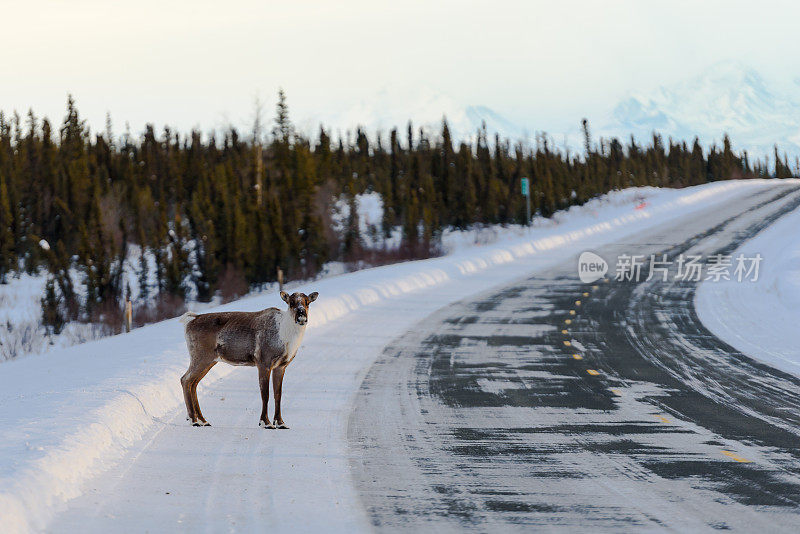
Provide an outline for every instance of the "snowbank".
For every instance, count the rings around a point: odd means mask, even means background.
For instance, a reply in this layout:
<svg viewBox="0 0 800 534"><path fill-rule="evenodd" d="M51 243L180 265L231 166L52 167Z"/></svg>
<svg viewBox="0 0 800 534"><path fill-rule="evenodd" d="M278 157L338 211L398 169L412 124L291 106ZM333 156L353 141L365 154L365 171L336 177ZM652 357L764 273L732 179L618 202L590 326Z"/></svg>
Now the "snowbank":
<svg viewBox="0 0 800 534"><path fill-rule="evenodd" d="M572 206L566 210L557 212L550 217L536 216L532 218L531 225L535 230L542 230L554 228L577 217L589 214L594 217L599 217L602 210L624 206L629 207L646 205L647 199L653 196L664 194L663 190L653 187L637 187L614 192L592 199L580 206ZM465 230L453 229L445 229L441 237L441 248L445 254L449 254L478 245L484 246L511 239L516 239L528 235L532 228L526 226L513 224L504 226L497 225L475 226Z"/></svg>
<svg viewBox="0 0 800 534"><path fill-rule="evenodd" d="M81 494L86 481L105 470L152 426L183 406L179 380L187 360L181 325L173 319L122 335L5 363L0 368L0 430L4 438L0 445L0 531L42 530L65 502ZM490 276L480 278L493 284L507 283L534 268L527 262L537 258L565 258L586 249L703 209L758 188L778 186L773 180L716 183L683 190L640 190L632 202L598 204L595 209L575 209L562 216L557 226L529 230L525 235L490 246L466 248L449 256L370 269L315 282L312 289L321 292L311 317L311 329L329 323L358 310L444 284L456 285L460 299L477 291L476 284L463 283L495 267ZM273 292L249 297L216 309L256 310L281 303ZM207 386L233 370L228 366L216 366L203 384ZM504 268L518 262L519 269Z"/></svg>
<svg viewBox="0 0 800 534"><path fill-rule="evenodd" d="M706 327L717 336L745 354L787 372L800 376L800 230L800 211L795 210L782 218L738 249L733 255L737 257L740 253L747 257L762 256L758 280L754 282L733 280L714 282L708 281L701 284L695 296L695 306L699 317ZM790 180L797 184L800 180Z"/></svg>

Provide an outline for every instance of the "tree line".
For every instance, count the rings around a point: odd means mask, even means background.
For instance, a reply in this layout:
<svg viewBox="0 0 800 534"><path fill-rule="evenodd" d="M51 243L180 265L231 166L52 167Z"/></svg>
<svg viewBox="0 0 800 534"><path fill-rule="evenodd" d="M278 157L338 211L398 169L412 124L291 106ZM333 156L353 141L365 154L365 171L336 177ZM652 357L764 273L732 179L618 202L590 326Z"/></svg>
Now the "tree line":
<svg viewBox="0 0 800 534"><path fill-rule="evenodd" d="M0 115L0 283L16 272L48 269L49 277L42 301L44 322L54 333L70 320L96 321L118 313L131 288L124 276L124 264L137 258L137 297L146 306L166 306L171 313L188 297L208 302L231 279L248 289L275 281L279 267L289 279L310 278L329 260L353 261L365 253L354 199L362 192L379 192L385 206L379 232L387 237L399 229L403 238L394 259L430 256L443 229L475 225L525 223L525 199L520 192L521 177L529 177L533 212L545 216L610 191L631 186L682 187L726 179L793 175L787 163L775 155L774 173L764 163L733 152L727 135L722 146L704 150L699 142L665 141L655 133L646 145L614 138L593 140L584 119L584 151L578 155L555 149L543 133L532 146L488 135L484 126L469 140L454 140L445 119L436 134L408 125L405 129L369 135L363 128L336 140L322 127L313 139L294 131L284 93L280 92L272 132L266 134L258 116L251 133L243 134L234 128L205 136L196 130L185 135L167 128L158 132L149 124L140 136L114 136L109 120L105 131L92 134L69 96L65 119L56 125L29 112L26 117ZM334 231L331 219L335 201L344 197L351 207L343 232Z"/></svg>

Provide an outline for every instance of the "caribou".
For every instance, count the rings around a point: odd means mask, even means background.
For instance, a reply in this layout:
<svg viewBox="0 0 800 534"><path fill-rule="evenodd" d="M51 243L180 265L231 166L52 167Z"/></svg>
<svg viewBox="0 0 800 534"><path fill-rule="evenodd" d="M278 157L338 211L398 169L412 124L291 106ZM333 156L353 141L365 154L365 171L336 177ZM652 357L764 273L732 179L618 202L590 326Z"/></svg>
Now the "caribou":
<svg viewBox="0 0 800 534"><path fill-rule="evenodd" d="M189 367L181 380L187 411L187 418L193 426L210 426L201 412L197 396L197 385L218 361L237 366L257 366L262 402L262 410L259 422L260 427L270 429L288 429L281 416L281 391L285 370L294 358L301 344L308 320L309 305L319 297L317 291L308 295L298 292L291 294L281 291L279 296L288 305L288 309L269 308L258 312L224 312L200 314L188 312L180 318L185 327L185 335L190 357ZM275 405L272 423L267 415L270 374L272 378Z"/></svg>

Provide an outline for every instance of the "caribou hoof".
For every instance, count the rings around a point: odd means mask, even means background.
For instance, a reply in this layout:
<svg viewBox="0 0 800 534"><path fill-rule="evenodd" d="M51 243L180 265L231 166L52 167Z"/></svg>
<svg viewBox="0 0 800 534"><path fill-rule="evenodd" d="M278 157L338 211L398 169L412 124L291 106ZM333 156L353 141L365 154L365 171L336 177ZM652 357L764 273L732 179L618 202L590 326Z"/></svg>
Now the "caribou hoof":
<svg viewBox="0 0 800 534"><path fill-rule="evenodd" d="M289 429L289 428L284 422L280 421L280 422L276 420L274 423L274 428L281 429Z"/></svg>
<svg viewBox="0 0 800 534"><path fill-rule="evenodd" d="M259 423L259 427L267 429L274 429L276 428L273 424L268 421L260 420Z"/></svg>
<svg viewBox="0 0 800 534"><path fill-rule="evenodd" d="M205 425L200 421L194 421L190 424L195 427L200 427Z"/></svg>

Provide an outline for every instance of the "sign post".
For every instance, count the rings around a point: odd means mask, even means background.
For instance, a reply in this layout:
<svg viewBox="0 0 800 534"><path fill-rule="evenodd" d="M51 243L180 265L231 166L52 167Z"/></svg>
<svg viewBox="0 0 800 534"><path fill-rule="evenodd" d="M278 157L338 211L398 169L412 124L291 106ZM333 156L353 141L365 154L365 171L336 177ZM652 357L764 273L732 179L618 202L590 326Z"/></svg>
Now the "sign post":
<svg viewBox="0 0 800 534"><path fill-rule="evenodd" d="M521 190L522 194L526 197L526 220L525 224L530 225L531 218L530 195L529 181L527 177L521 177Z"/></svg>

